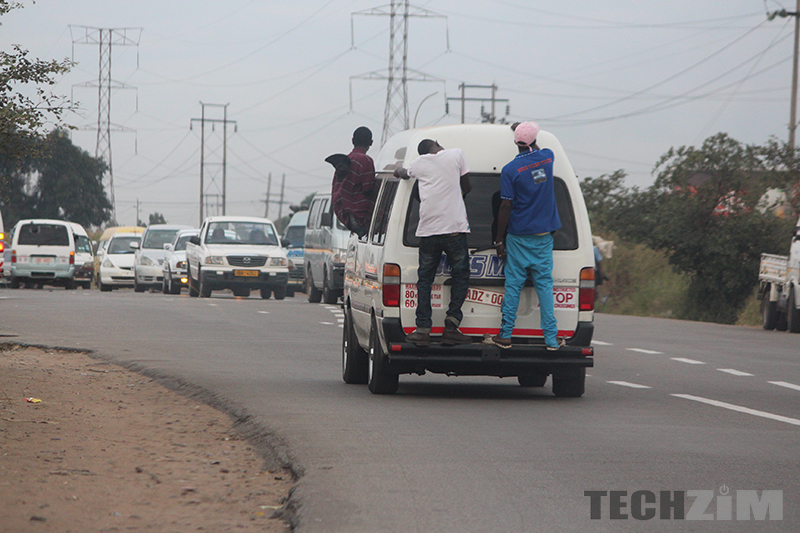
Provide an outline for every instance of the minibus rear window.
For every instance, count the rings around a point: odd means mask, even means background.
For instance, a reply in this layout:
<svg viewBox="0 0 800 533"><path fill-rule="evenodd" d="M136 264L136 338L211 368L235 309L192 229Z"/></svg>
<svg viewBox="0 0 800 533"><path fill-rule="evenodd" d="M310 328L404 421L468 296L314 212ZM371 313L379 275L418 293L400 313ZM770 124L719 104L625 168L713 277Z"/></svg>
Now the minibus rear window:
<svg viewBox="0 0 800 533"><path fill-rule="evenodd" d="M493 238L496 228L496 220L500 202L500 174L478 174L470 173L472 189L465 199L466 208L471 232L468 236L468 246L472 249L486 249L493 248ZM554 250L574 250L578 248L578 239L574 212L570 195L565 183L561 178L555 177L554 187L559 215L562 226L554 235ZM419 218L419 201L412 197L408 207L404 236L404 245L412 247L419 247L419 238L415 236Z"/></svg>
<svg viewBox="0 0 800 533"><path fill-rule="evenodd" d="M69 246L69 238L66 226L55 224L43 224L29 223L20 227L17 243L20 245L38 245L61 246Z"/></svg>

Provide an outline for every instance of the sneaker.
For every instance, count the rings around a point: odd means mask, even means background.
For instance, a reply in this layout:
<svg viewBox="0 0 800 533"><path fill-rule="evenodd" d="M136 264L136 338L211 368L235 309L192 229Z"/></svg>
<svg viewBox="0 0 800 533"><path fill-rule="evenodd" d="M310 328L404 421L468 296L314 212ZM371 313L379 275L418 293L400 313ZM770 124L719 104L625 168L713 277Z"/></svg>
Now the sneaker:
<svg viewBox="0 0 800 533"><path fill-rule="evenodd" d="M418 328L413 332L406 336L406 341L414 344L418 346L429 346L431 341L430 334L430 329L428 328L422 329Z"/></svg>
<svg viewBox="0 0 800 533"><path fill-rule="evenodd" d="M447 323L442 335L442 344L447 346L470 344L472 343L472 338L460 332L457 327L451 327Z"/></svg>
<svg viewBox="0 0 800 533"><path fill-rule="evenodd" d="M547 350L553 351L557 351L558 350L563 346L565 345L565 340L562 338L557 338L557 346L553 347L554 346L546 346Z"/></svg>
<svg viewBox="0 0 800 533"><path fill-rule="evenodd" d="M483 344L494 345L504 349L508 349L512 347L512 343L510 338L503 338L498 335L491 337L487 337L483 340Z"/></svg>

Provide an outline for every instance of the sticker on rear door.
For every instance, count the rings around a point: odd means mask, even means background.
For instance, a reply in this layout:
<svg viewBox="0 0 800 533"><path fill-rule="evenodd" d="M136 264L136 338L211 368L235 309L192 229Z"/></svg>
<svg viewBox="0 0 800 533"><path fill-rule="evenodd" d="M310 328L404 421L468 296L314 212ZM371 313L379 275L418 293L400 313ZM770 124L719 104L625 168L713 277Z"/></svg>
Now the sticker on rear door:
<svg viewBox="0 0 800 533"><path fill-rule="evenodd" d="M403 308L408 309L415 309L417 305L417 288L416 284L405 284L403 290ZM431 289L431 305L432 309L441 309L443 306L443 288L441 284L432 284Z"/></svg>

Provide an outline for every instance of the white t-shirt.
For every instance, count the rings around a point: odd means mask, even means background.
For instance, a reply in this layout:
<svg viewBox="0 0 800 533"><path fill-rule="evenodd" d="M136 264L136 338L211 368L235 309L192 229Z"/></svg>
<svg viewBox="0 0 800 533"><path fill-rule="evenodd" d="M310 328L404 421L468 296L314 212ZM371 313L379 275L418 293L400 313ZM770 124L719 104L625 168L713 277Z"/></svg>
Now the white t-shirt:
<svg viewBox="0 0 800 533"><path fill-rule="evenodd" d="M409 176L418 179L420 199L420 219L416 232L416 237L424 237L457 233L469 233L470 230L459 179L469 171L462 149L443 150L435 154L426 154L420 156L412 162L408 170Z"/></svg>

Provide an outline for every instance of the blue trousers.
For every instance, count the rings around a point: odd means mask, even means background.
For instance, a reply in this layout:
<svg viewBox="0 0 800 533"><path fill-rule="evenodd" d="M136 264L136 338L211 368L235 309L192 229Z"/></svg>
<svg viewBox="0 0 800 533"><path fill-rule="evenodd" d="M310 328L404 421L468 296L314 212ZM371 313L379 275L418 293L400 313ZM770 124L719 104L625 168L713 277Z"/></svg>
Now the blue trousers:
<svg viewBox="0 0 800 533"><path fill-rule="evenodd" d="M541 322L546 346L558 347L557 334L558 328L554 313L553 284L552 272L553 266L553 237L550 233L543 235L506 235L505 280L505 294L502 306L501 338L511 338L519 306L520 294L526 280L529 269L539 300Z"/></svg>

